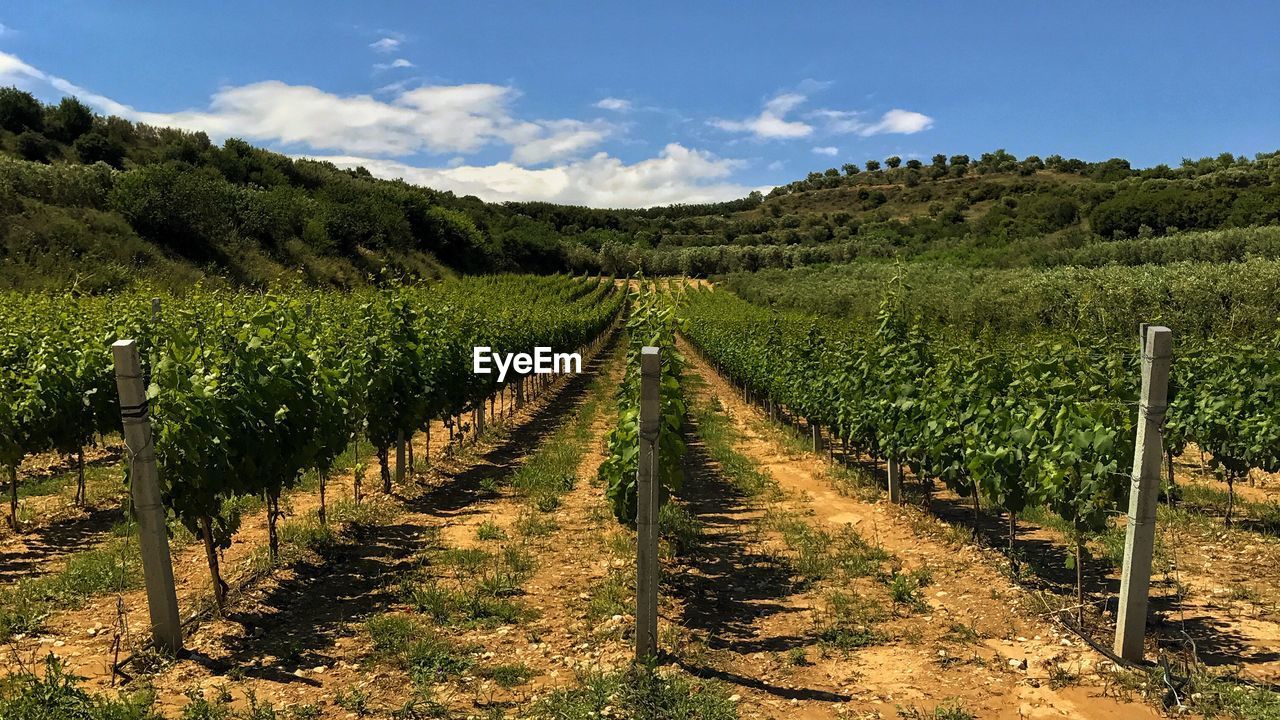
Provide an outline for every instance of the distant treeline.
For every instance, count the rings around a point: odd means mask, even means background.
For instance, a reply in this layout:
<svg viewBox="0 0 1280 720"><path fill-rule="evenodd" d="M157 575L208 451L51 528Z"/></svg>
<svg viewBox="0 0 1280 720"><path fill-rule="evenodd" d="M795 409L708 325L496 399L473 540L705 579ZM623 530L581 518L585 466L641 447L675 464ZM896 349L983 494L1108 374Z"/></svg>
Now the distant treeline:
<svg viewBox="0 0 1280 720"><path fill-rule="evenodd" d="M1060 335L1066 343L1101 338L1136 341L1136 321L1165 324L1173 329L1176 337L1232 337L1270 340L1280 329L1280 261L1251 259L1236 263L1178 262L1163 266L1079 268L1075 267L1001 269L965 268L935 263L857 263L825 267L736 273L720 278L720 286L762 306L864 321L873 325L887 288L900 287L904 312L930 329L969 337L1021 335L1044 332Z"/></svg>
<svg viewBox="0 0 1280 720"><path fill-rule="evenodd" d="M1269 240L1225 241L1207 248L1179 238L1186 232L1280 225L1280 153L1185 160L1180 167L1133 168L1122 158L1093 163L1058 156L1021 158L999 150L977 157L935 155L931 162L893 157L811 174L804 180L728 202L629 210L588 208L540 202L495 203L373 177L364 169L289 158L231 138L218 147L205 134L151 126L97 115L73 97L47 105L12 87L0 93L0 286L76 285L87 290L120 285L141 271L183 282L212 275L259 286L286 275L318 284L353 286L389 276L430 276L448 272L573 271L699 275L876 259L929 260L969 266L1089 265L1274 257Z"/></svg>

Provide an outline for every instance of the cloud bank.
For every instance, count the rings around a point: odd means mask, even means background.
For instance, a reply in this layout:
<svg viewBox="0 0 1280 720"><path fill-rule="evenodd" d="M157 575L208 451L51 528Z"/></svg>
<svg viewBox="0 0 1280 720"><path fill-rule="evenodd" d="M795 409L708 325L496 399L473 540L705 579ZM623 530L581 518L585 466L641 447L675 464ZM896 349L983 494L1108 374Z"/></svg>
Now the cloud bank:
<svg viewBox="0 0 1280 720"><path fill-rule="evenodd" d="M717 202L742 197L755 188L732 180L748 163L676 142L666 143L656 155L627 162L601 150L601 146L626 134L629 125L621 118L524 118L515 111L520 92L513 86L489 83L413 86L407 81L382 87L378 94L339 94L311 86L269 80L219 88L204 106L168 112L135 108L36 68L16 56L0 51L0 83L76 96L98 110L148 124L206 132L217 141L237 136L295 155L327 160L343 167L363 166L375 175L496 201L539 200L604 207L638 207L679 203ZM860 112L821 109L800 115L797 110L825 85L809 83L767 99L758 115L738 120L712 119L709 124L727 132L776 141L854 134L865 137L888 133L912 134L932 127L933 119L921 113L895 108L874 119ZM607 96L593 104L596 109L621 114L636 110L630 100ZM400 48L402 38L388 33L369 47L389 56ZM477 164L468 157L480 152L506 154L507 160ZM810 151L821 156L835 156L840 151L832 144L815 144ZM407 59L397 58L378 67L413 67ZM783 166L779 160L767 165L774 173Z"/></svg>

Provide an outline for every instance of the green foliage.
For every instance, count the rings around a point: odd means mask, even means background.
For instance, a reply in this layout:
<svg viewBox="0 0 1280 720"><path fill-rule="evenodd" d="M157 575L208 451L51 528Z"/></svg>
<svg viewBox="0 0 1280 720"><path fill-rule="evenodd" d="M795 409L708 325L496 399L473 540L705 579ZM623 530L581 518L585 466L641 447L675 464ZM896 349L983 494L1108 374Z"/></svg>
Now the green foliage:
<svg viewBox="0 0 1280 720"><path fill-rule="evenodd" d="M2 87L0 91L0 128L13 133L19 133L29 129L37 132L43 129L44 110L38 100L31 94L13 87Z"/></svg>
<svg viewBox="0 0 1280 720"><path fill-rule="evenodd" d="M640 447L641 350L645 345L660 348L658 455L658 473L663 503L668 494L679 490L683 475L681 460L685 449L682 433L685 405L680 383L680 373L685 361L675 349L675 332L677 325L677 301L668 290L652 286L638 278L629 299L627 370L617 396L618 423L607 437L607 456L598 471L616 519L623 523L634 523L636 516L636 484Z"/></svg>
<svg viewBox="0 0 1280 720"><path fill-rule="evenodd" d="M44 129L47 136L63 144L72 144L92 129L94 124L94 114L89 107L74 97L65 97L56 105L50 106L45 110Z"/></svg>
<svg viewBox="0 0 1280 720"><path fill-rule="evenodd" d="M308 470L327 472L353 439L363 432L383 453L399 434L410 434L431 419L456 415L497 390L496 376L471 374L467 361L474 346L487 345L505 353L543 345L559 348L580 347L610 325L621 308L623 295L602 279L495 276L425 287L347 294L299 290L258 295L198 289L162 299L163 314L153 317L147 292L84 298L30 294L0 295L0 397L0 467L10 471L28 454L53 451L69 454L120 428L110 344L121 337L136 338L150 382L148 395L165 508L192 533L203 537L206 525L214 547L227 547L240 519L237 499L267 496L271 515L282 491L297 484ZM362 342L351 342L352 332L362 333Z"/></svg>
<svg viewBox="0 0 1280 720"><path fill-rule="evenodd" d="M122 694L115 698L91 694L80 687L81 678L69 673L56 657L51 654L45 658L43 673L38 674L25 669L0 679L0 716L8 720L160 720L160 716L152 710L152 699L146 692L130 695Z"/></svg>

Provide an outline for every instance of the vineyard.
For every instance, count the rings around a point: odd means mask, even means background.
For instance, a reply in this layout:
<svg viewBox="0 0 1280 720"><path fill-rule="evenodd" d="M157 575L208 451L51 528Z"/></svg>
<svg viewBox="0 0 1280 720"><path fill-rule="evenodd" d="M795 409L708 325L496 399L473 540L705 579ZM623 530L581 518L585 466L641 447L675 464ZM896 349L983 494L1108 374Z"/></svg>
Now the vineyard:
<svg viewBox="0 0 1280 720"><path fill-rule="evenodd" d="M1175 332L1160 450L1159 508L1144 661L1133 662L1109 652L1148 353L1137 337L925 323L918 298L901 280L886 284L872 319L843 318L774 289L766 305L755 292L673 280L489 276L343 292L299 288L261 293L194 287L184 292L133 291L103 295L13 294L3 296L3 442L10 524L0 562L0 633L7 647L0 702L5 717L38 718L55 702L72 718L530 717L534 718L995 717L1008 708L1085 717L1273 717L1276 693L1275 517L1271 474L1280 471L1277 342L1224 342L1221 335ZM184 648L176 658L152 641L129 489L135 469L122 442L112 343L137 340ZM521 353L539 346L582 352L582 374L475 374L472 348ZM654 655L632 647L652 613Z"/></svg>

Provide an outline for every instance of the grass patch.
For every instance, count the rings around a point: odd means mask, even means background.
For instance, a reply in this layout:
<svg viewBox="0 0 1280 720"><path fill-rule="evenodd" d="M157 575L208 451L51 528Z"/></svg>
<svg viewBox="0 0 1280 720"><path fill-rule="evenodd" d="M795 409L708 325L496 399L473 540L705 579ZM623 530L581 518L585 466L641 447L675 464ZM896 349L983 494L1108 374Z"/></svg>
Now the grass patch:
<svg viewBox="0 0 1280 720"><path fill-rule="evenodd" d="M606 577L591 588L587 606L588 617L593 620L609 619L616 615L627 615L635 609L634 569L615 568L610 570Z"/></svg>
<svg viewBox="0 0 1280 720"><path fill-rule="evenodd" d="M511 545L492 552L480 548L448 549L430 555L422 568L402 584L402 596L420 612L427 614L438 624L465 626L490 626L518 623L532 616L530 611L511 598L521 593L521 587L532 575L536 563L532 556L522 545Z"/></svg>
<svg viewBox="0 0 1280 720"><path fill-rule="evenodd" d="M1280 503L1272 502L1261 502L1244 499L1237 492L1232 510L1233 522L1236 526L1271 535L1280 535ZM1228 502L1228 494L1226 490L1197 482L1189 482L1178 485L1179 508L1192 511L1199 514L1217 518L1224 518Z"/></svg>
<svg viewBox="0 0 1280 720"><path fill-rule="evenodd" d="M485 541L495 541L506 540L507 536L504 530L495 523L491 521L486 521L477 528L476 536L478 540Z"/></svg>
<svg viewBox="0 0 1280 720"><path fill-rule="evenodd" d="M897 707L897 715L904 720L975 720L976 716L956 701L939 705L929 712L915 707Z"/></svg>
<svg viewBox="0 0 1280 720"><path fill-rule="evenodd" d="M925 567L905 573L895 571L885 578L885 582L895 609L902 607L916 611L923 610L926 606L920 591L931 583L931 572Z"/></svg>
<svg viewBox="0 0 1280 720"><path fill-rule="evenodd" d="M407 672L416 685L429 684L462 674L472 668L473 662L468 652L455 646L449 639L438 634L421 619L406 615L389 613L372 617L366 621L366 629L373 644L375 659L390 663Z"/></svg>
<svg viewBox="0 0 1280 720"><path fill-rule="evenodd" d="M733 446L740 436L728 418L719 400L713 397L708 401L701 401L697 388L705 388L705 381L695 375L690 375L687 382L687 397L692 399L690 409L693 416L697 433L702 440L708 453L719 467L721 475L737 490L746 496L755 497L777 489L776 483L770 475L749 458L736 451Z"/></svg>
<svg viewBox="0 0 1280 720"><path fill-rule="evenodd" d="M664 541L672 554L677 556L686 555L695 547L702 536L703 527L701 522L682 504L669 497L660 509L658 521L660 538Z"/></svg>
<svg viewBox="0 0 1280 720"><path fill-rule="evenodd" d="M766 515L763 525L779 534L788 550L787 559L794 571L806 581L811 582L838 577L846 579L880 574L883 564L893 557L883 548L871 545L850 527L844 527L833 532L813 527L798 513L771 509Z"/></svg>
<svg viewBox="0 0 1280 720"><path fill-rule="evenodd" d="M492 680L501 687L509 689L527 683L535 674L533 670L523 663L507 663L483 668L478 675Z"/></svg>
<svg viewBox="0 0 1280 720"><path fill-rule="evenodd" d="M880 605L870 599L850 591L831 591L826 596L825 608L816 613L814 635L822 644L838 650L847 651L880 643L886 639L884 634L875 629L875 625L884 620L884 615Z"/></svg>
<svg viewBox="0 0 1280 720"><path fill-rule="evenodd" d="M26 669L0 679L0 718L7 720L160 720L160 716L152 710L154 697L149 693L121 694L113 698L106 695L91 694L80 687L83 678L70 674L56 657L49 655L40 674Z"/></svg>
<svg viewBox="0 0 1280 720"><path fill-rule="evenodd" d="M122 589L127 590L142 586L141 561L137 543L130 538L114 537L101 547L71 555L61 569L51 574L23 580L14 585L0 589L0 641L7 640L16 634L33 632L39 629L50 612L78 607L90 596Z"/></svg>
<svg viewBox="0 0 1280 720"><path fill-rule="evenodd" d="M579 677L580 687L556 691L536 703L529 711L529 717L541 720L586 720L608 716L620 720L732 720L738 717L737 709L724 686L718 682L700 680L677 671L659 671L641 667L626 671L608 674L590 674Z"/></svg>
<svg viewBox="0 0 1280 720"><path fill-rule="evenodd" d="M517 533L524 538L532 538L545 537L556 531L559 526L553 519L538 511L535 507L528 505L521 509L514 526Z"/></svg>

